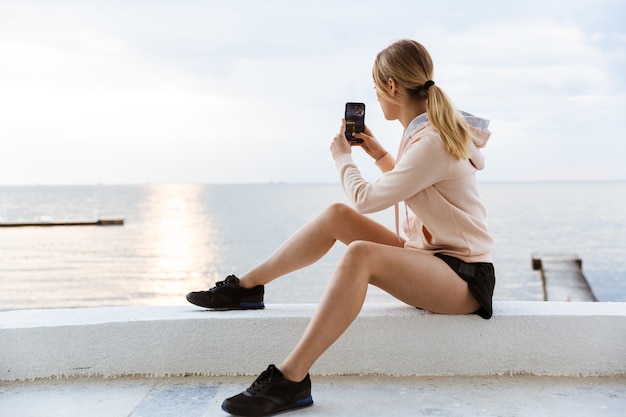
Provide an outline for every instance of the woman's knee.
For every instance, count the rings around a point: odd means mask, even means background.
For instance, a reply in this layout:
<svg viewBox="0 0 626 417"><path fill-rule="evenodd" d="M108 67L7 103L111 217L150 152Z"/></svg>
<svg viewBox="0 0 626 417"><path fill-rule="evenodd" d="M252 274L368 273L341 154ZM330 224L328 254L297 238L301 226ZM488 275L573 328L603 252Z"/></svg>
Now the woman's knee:
<svg viewBox="0 0 626 417"><path fill-rule="evenodd" d="M357 212L354 209L347 205L343 203L333 203L324 210L321 214L320 219L328 226L333 230L337 230L342 226L344 226L350 222L350 217Z"/></svg>
<svg viewBox="0 0 626 417"><path fill-rule="evenodd" d="M333 219L341 220L354 213L356 213L354 209L346 204L337 202L332 204L325 209L324 214L326 216Z"/></svg>
<svg viewBox="0 0 626 417"><path fill-rule="evenodd" d="M343 257L345 261L362 267L372 260L375 253L375 249L377 244L372 242L361 240L357 240L350 243L347 247Z"/></svg>
<svg viewBox="0 0 626 417"><path fill-rule="evenodd" d="M339 263L337 270L342 271L343 272L336 277L339 279L343 279L353 283L359 281L366 285L369 281L371 273L370 258L372 243L367 241L358 240L348 244L346 249Z"/></svg>

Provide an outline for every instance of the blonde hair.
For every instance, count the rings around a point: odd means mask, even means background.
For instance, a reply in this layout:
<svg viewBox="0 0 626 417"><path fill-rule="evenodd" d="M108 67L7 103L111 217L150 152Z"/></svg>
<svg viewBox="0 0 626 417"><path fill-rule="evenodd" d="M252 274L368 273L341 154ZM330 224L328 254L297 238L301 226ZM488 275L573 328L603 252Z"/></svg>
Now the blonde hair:
<svg viewBox="0 0 626 417"><path fill-rule="evenodd" d="M393 79L398 85L403 87L412 98L427 100L427 113L430 122L439 133L448 151L459 160L468 158L470 153L469 146L469 128L465 120L442 89L435 85L425 86L426 82L433 79L433 65L431 57L425 48L418 42L411 40L401 40L392 44L380 52L375 60L372 72L375 85L380 95L385 99L393 103L399 102L390 95L388 79Z"/></svg>

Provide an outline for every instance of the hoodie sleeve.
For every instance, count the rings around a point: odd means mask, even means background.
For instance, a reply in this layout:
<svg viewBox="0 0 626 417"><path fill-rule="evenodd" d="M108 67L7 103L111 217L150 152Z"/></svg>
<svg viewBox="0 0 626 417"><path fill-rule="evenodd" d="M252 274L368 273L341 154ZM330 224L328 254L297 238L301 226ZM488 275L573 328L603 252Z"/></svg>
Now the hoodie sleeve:
<svg viewBox="0 0 626 417"><path fill-rule="evenodd" d="M395 167L395 159L392 157L388 151L384 156L375 162L376 166L380 169L382 173L384 173L391 170Z"/></svg>
<svg viewBox="0 0 626 417"><path fill-rule="evenodd" d="M398 202L406 200L428 187L444 179L455 159L446 149L437 134L425 136L409 145L404 155L394 168L386 172L375 182L369 183L362 177L361 173L353 160L351 154L345 154L336 159L336 163L344 190L357 210L362 213L373 213L387 208Z"/></svg>

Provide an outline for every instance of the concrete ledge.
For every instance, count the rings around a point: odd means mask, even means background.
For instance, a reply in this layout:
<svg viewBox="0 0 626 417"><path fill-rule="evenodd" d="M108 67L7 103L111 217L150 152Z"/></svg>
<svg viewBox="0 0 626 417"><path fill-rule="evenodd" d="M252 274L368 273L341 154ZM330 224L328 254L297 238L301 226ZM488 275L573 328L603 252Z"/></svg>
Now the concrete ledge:
<svg viewBox="0 0 626 417"><path fill-rule="evenodd" d="M167 376L192 374L213 376L228 375L256 375L270 363L280 362L298 340L315 308L313 304L269 305L265 310L216 312L205 311L192 306L170 307L127 307L0 311L0 380L11 381L53 377L96 376L108 377L134 375ZM626 303L508 302L495 302L493 319L485 320L473 315L449 316L433 314L399 304L366 304L355 322L342 337L314 366L311 373L319 375L371 374L405 376L423 376L527 374L561 376L626 376Z"/></svg>

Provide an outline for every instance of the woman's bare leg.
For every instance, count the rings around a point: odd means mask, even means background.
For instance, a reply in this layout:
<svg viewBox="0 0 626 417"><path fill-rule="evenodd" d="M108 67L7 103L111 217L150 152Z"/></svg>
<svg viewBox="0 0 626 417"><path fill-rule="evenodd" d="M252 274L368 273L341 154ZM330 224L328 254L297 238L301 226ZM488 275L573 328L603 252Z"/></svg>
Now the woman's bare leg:
<svg viewBox="0 0 626 417"><path fill-rule="evenodd" d="M309 265L318 260L329 251L337 240L347 244L358 240L362 240L395 246L402 246L404 242L392 231L344 204L336 203L327 208L310 222L306 224L281 245L271 256L247 273L240 277L240 285L244 288L250 288L259 285L264 285L276 278Z"/></svg>
<svg viewBox="0 0 626 417"><path fill-rule="evenodd" d="M369 283L377 286L409 305L424 308L434 312L449 314L467 314L475 311L480 307L469 291L467 283L455 274L450 267L437 257L416 251L368 242L360 241L351 243L334 273L331 280L305 332L297 345L279 367L287 379L298 382L304 378L315 361L339 338L357 316L363 305Z"/></svg>

